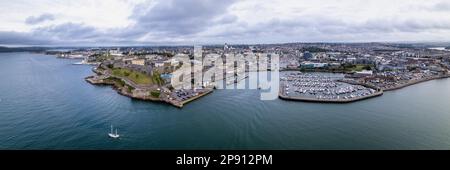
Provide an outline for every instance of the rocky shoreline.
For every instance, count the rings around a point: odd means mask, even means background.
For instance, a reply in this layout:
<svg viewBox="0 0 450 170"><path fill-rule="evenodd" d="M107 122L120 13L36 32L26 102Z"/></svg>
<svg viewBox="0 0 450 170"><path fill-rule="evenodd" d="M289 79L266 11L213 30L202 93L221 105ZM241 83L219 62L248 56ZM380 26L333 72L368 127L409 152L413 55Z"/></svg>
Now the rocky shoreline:
<svg viewBox="0 0 450 170"><path fill-rule="evenodd" d="M147 95L137 95L124 86L122 86L118 85L118 83L112 80L108 80L108 77L89 76L84 79L89 83L95 85L102 85L113 86L113 89L117 91L117 93L118 93L124 96L139 100L157 102L167 103L179 108L182 108L184 105L213 92L212 88L211 90L206 90L206 92L201 93L198 95L184 101L179 102L174 100L157 98Z"/></svg>

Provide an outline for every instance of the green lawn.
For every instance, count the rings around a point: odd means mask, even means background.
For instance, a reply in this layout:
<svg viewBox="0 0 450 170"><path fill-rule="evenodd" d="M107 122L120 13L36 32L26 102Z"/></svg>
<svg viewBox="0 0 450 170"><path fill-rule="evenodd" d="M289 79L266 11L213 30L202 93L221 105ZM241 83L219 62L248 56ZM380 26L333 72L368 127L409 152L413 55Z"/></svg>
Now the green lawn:
<svg viewBox="0 0 450 170"><path fill-rule="evenodd" d="M137 84L151 84L153 83L151 78L145 74L127 69L119 68L113 68L112 71L112 73L114 76L125 77L134 82Z"/></svg>
<svg viewBox="0 0 450 170"><path fill-rule="evenodd" d="M355 65L357 66L353 69L356 71L362 71L365 66L363 65Z"/></svg>

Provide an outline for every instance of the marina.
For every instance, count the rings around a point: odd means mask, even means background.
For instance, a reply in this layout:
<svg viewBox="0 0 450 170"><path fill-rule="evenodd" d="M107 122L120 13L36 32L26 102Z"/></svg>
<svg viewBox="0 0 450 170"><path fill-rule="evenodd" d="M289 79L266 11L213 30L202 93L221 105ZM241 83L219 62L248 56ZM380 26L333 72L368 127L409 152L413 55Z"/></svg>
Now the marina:
<svg viewBox="0 0 450 170"><path fill-rule="evenodd" d="M361 85L356 85L338 81L344 78L342 74L320 73L312 73L290 72L286 72L280 80L281 81L280 85L281 85L279 97L283 99L298 100L302 101L317 102L327 102L344 103L351 102L382 95L383 92Z"/></svg>

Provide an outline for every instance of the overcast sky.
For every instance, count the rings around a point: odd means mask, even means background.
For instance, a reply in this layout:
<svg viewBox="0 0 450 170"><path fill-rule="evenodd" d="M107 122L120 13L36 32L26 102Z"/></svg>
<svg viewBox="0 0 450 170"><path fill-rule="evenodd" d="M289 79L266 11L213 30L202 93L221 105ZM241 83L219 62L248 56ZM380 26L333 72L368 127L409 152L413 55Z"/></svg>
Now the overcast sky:
<svg viewBox="0 0 450 170"><path fill-rule="evenodd" d="M353 42L418 41L450 41L450 1L446 0L292 0L100 0L16 0L12 1L0 0L0 44L13 45L155 45L186 44L262 43L305 42Z"/></svg>

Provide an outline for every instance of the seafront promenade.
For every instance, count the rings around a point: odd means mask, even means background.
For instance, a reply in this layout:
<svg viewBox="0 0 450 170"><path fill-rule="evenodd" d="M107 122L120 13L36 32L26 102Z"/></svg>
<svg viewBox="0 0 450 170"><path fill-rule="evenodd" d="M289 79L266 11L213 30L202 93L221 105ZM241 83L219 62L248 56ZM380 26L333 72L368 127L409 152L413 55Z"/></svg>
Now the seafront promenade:
<svg viewBox="0 0 450 170"><path fill-rule="evenodd" d="M446 74L447 75L442 75L434 76L422 79L410 81L406 83L399 84L395 86L382 89L385 91L390 91L400 89L409 86L433 80L448 78L450 78L450 75Z"/></svg>

